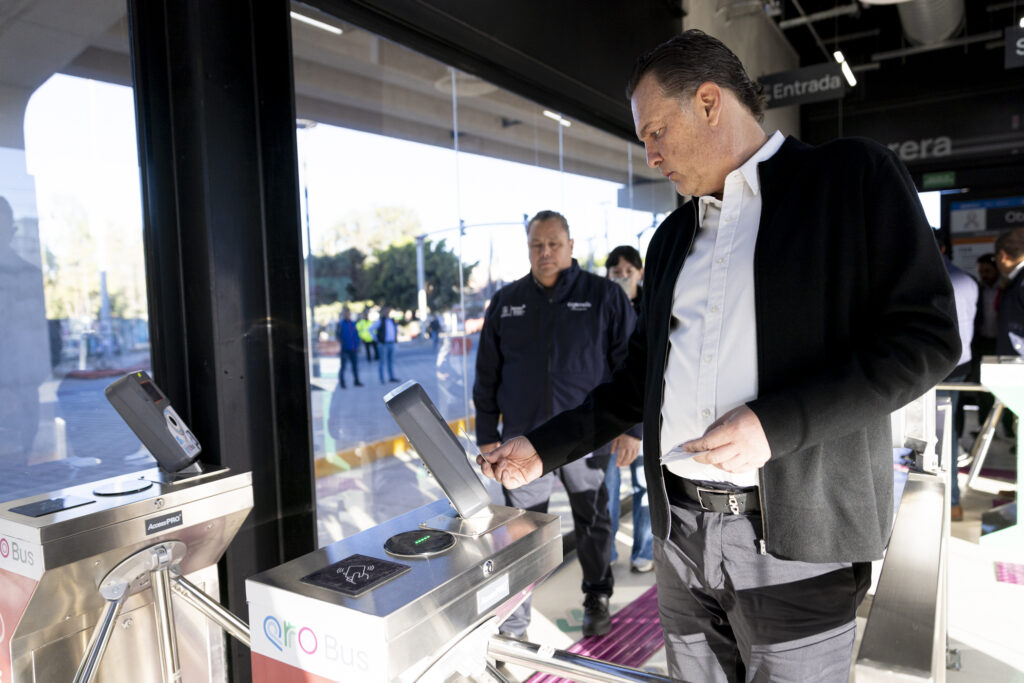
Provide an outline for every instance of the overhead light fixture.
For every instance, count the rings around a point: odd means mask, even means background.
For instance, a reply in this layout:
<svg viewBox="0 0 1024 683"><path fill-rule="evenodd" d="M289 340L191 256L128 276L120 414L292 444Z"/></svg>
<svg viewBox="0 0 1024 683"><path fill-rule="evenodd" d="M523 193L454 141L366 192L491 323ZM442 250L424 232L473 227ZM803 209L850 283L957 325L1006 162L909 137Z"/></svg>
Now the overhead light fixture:
<svg viewBox="0 0 1024 683"><path fill-rule="evenodd" d="M571 127L571 122L563 117L559 114L548 110L544 110L543 115L556 121L563 126L567 127Z"/></svg>
<svg viewBox="0 0 1024 683"><path fill-rule="evenodd" d="M1019 24L1020 28L1024 28L1024 16L1022 16L1019 21Z"/></svg>
<svg viewBox="0 0 1024 683"><path fill-rule="evenodd" d="M295 20L321 29L335 35L339 35L343 32L341 28L334 26L310 17L291 11L290 14L291 18Z"/></svg>
<svg viewBox="0 0 1024 683"><path fill-rule="evenodd" d="M841 51L837 50L833 55L837 63L840 64L841 70L849 85L852 87L856 86L857 82L852 70Z"/></svg>

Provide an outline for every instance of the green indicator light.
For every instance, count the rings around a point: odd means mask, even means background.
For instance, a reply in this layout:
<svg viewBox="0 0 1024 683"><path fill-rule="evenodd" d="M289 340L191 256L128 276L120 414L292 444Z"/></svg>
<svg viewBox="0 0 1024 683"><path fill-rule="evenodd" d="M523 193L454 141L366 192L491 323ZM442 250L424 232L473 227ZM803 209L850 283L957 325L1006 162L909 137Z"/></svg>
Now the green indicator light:
<svg viewBox="0 0 1024 683"><path fill-rule="evenodd" d="M423 536L415 541L414 540L414 545L418 545L430 539L431 538L430 534Z"/></svg>

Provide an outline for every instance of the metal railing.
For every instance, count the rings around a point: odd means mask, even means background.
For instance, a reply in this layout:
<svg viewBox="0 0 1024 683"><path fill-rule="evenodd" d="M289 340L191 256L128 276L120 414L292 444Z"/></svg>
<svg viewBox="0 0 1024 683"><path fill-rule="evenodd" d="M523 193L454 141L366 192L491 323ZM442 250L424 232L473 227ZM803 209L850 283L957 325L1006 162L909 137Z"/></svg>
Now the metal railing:
<svg viewBox="0 0 1024 683"><path fill-rule="evenodd" d="M944 681L947 655L947 563L949 528L949 473L956 468L947 468L934 474L911 472L903 492L854 667L854 677L857 682L892 681ZM948 399L941 399L937 408L938 447L942 454L941 463L950 464L952 448L950 440L952 417Z"/></svg>

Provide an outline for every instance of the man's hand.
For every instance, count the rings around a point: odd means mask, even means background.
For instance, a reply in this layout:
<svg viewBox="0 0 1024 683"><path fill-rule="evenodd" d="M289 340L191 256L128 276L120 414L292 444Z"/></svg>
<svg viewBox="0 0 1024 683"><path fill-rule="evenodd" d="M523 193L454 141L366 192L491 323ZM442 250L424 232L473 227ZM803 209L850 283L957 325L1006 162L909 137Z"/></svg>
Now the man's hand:
<svg viewBox="0 0 1024 683"><path fill-rule="evenodd" d="M500 446L500 440L499 442L495 442L484 444L478 446L480 452L485 454L490 452L494 450Z"/></svg>
<svg viewBox="0 0 1024 683"><path fill-rule="evenodd" d="M520 436L506 442L494 450L488 452L482 447L483 455L477 457L477 462L481 467L482 473L487 477L496 480L508 489L515 489L539 478L543 472L543 464L539 455L527 438Z"/></svg>
<svg viewBox="0 0 1024 683"><path fill-rule="evenodd" d="M641 444L641 440L626 434L622 434L613 440L611 447L612 453L616 454L616 467L622 467L629 465L638 457Z"/></svg>
<svg viewBox="0 0 1024 683"><path fill-rule="evenodd" d="M728 412L709 426L702 437L682 444L683 449L689 452L708 451L694 457L694 461L705 464L709 464L731 473L743 473L756 470L770 459L771 451L762 427L755 413L745 404Z"/></svg>

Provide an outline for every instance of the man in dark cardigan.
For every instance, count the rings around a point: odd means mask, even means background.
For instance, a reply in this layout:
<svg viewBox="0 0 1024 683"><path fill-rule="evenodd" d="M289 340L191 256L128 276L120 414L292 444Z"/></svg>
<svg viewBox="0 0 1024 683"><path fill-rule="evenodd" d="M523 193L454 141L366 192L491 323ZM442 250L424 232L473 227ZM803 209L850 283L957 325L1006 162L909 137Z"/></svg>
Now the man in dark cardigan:
<svg viewBox="0 0 1024 683"><path fill-rule="evenodd" d="M645 296L624 366L579 405L478 459L484 473L512 489L594 449L642 420L660 614L671 676L694 681L797 680L847 681L855 633L855 613L870 581L870 561L880 558L891 530L893 479L889 414L925 392L954 368L961 349L950 283L906 168L888 149L867 140L838 140L816 148L760 129L764 99L731 50L700 31L687 31L639 58L628 87L637 134L646 147L648 165L659 169L689 201L666 218L649 244L645 272Z"/></svg>

